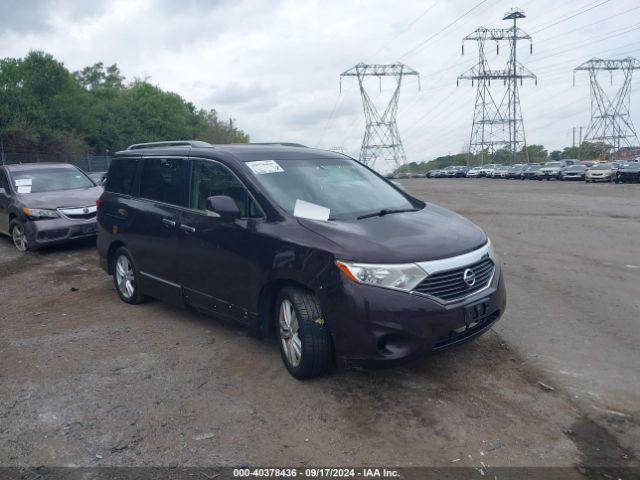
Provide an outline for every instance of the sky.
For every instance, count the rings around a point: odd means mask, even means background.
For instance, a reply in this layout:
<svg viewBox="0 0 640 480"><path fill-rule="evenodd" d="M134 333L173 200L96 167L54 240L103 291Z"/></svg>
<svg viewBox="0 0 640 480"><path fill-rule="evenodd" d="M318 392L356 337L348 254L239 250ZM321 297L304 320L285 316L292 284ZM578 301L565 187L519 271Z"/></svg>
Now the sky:
<svg viewBox="0 0 640 480"><path fill-rule="evenodd" d="M573 86L573 68L593 57L614 58L640 55L640 3L636 0L579 0L564 2L545 0L524 0L517 3L501 0L342 0L330 1L294 0L94 0L90 2L65 0L1 0L0 57L22 57L31 50L45 50L74 71L97 62L117 64L128 79L144 78L166 90L174 91L201 108L215 108L222 118L231 118L257 142L278 141L298 142L312 147L340 149L358 158L364 130L364 114L356 78L344 78L340 89L340 74L360 62L386 64L400 61L420 73L420 89L416 77L403 77L397 122L408 161L423 161L464 150L469 140L476 92L470 82L456 82L457 77L478 62L475 42L467 42L461 55L462 38L479 27L504 28L510 26L501 18L513 7L522 8L527 16L518 25L533 37L533 54L523 41L518 50L518 59L538 77L537 85L528 79L519 90L528 144L542 144L550 150L571 146L573 127L588 126L590 114L588 73L578 72ZM386 78L380 86L374 78L364 86L381 109L394 89L394 78ZM631 115L640 130L640 70L632 82ZM507 46L501 47L499 57L491 44L486 51L493 68L503 68ZM606 74L601 82L611 95L622 80L622 73L615 74L612 87Z"/></svg>

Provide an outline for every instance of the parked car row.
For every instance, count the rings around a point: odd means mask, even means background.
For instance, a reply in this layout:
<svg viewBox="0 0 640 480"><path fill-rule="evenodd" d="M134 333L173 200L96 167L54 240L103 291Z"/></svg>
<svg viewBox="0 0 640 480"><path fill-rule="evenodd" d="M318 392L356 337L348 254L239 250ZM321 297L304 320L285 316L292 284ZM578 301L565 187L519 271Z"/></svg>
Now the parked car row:
<svg viewBox="0 0 640 480"><path fill-rule="evenodd" d="M567 160L551 161L542 164L536 163L508 165L496 164L487 164L475 167L459 166L450 166L443 169L433 170L421 175L401 174L397 178L477 178L481 177L528 180L548 180L598 182L610 182L621 183L640 182L640 161L624 162L617 161L611 162L581 161L572 159Z"/></svg>

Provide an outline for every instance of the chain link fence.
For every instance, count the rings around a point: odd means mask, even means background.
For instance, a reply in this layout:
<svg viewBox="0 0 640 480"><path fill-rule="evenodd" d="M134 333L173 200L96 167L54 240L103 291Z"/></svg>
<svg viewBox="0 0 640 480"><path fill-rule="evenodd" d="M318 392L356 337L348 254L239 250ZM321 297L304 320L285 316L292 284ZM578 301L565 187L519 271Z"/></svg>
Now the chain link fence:
<svg viewBox="0 0 640 480"><path fill-rule="evenodd" d="M108 170L111 158L110 156L87 155L74 155L50 153L30 152L5 152L0 159L0 164L39 163L55 162L58 163L70 163L80 168L86 172L96 172Z"/></svg>

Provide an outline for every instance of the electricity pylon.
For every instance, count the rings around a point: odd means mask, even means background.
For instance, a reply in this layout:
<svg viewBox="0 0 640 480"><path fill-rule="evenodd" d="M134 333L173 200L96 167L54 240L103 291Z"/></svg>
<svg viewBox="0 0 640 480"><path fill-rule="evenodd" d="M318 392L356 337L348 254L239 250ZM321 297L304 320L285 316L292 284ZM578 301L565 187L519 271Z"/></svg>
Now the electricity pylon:
<svg viewBox="0 0 640 480"><path fill-rule="evenodd" d="M526 149L526 140L518 90L518 79L521 83L527 78L537 80L534 74L517 61L517 40L529 40L531 53L531 36L516 26L517 19L526 17L523 11L514 9L506 14L504 19L513 19L513 27L505 29L493 29L481 27L462 39L464 55L464 41L477 41L479 62L466 72L459 76L457 80L471 80L472 85L477 81L477 90L471 134L468 149L468 158L472 155L479 155L481 164L483 163L486 150L493 156L496 150L506 146L510 151L512 163L516 162L516 154L521 148L524 152L524 161L528 163L528 153ZM487 40L496 42L496 52L499 53L499 42L508 42L510 49L509 58L505 69L491 69L486 54L485 48ZM491 91L491 80L502 80L503 85L507 87L499 104Z"/></svg>
<svg viewBox="0 0 640 480"><path fill-rule="evenodd" d="M633 71L640 68L640 61L631 57L621 59L604 59L594 58L582 64L574 69L574 85L575 83L575 71L589 71L590 85L591 118L585 134L584 140L601 143L604 149L610 148L615 152L619 151L621 147L636 147L640 145L636 131L630 116L630 89ZM613 72L621 71L623 75L623 82L612 98L607 94L598 79L598 74L603 71L609 71L611 84L613 85Z"/></svg>
<svg viewBox="0 0 640 480"><path fill-rule="evenodd" d="M495 150L508 144L505 131L507 119L503 115L491 92L491 79L500 78L498 71L492 71L487 60L485 49L486 40L495 37L502 37L504 32L481 27L464 38L462 50L464 55L464 42L472 40L478 43L478 63L462 75L458 76L457 83L461 80L471 80L473 86L477 81L477 89L473 119L468 149L467 161L468 165L472 155L479 155L480 165L485 164L485 152L493 157Z"/></svg>
<svg viewBox="0 0 640 480"><path fill-rule="evenodd" d="M357 77L363 104L366 125L360 153L360 162L384 173L390 166L393 171L406 162L406 156L396 122L398 111L398 100L403 77L410 74L419 77L418 72L401 63L381 65L360 63L340 75L340 90L343 77ZM365 88L365 81L369 77L378 77L381 92L382 77L393 77L395 81L395 88L389 101L381 114Z"/></svg>

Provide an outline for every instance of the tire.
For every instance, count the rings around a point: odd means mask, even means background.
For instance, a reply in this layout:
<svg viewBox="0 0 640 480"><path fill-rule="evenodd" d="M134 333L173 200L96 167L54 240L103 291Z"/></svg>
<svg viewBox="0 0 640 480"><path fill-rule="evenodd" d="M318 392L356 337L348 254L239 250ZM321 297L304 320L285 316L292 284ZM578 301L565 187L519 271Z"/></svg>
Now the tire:
<svg viewBox="0 0 640 480"><path fill-rule="evenodd" d="M9 231L14 245L18 251L23 252L29 251L30 247L27 236L26 236L24 223L17 219L15 219L10 222Z"/></svg>
<svg viewBox="0 0 640 480"><path fill-rule="evenodd" d="M114 253L111 258L114 283L116 290L121 300L126 303L134 305L142 303L148 298L141 294L138 285L139 274L129 251L124 247L120 247Z"/></svg>
<svg viewBox="0 0 640 480"><path fill-rule="evenodd" d="M281 355L286 368L292 376L300 380L319 376L327 372L333 363L333 358L331 336L321 312L320 305L315 295L299 287L285 287L279 292L274 313L278 334Z"/></svg>

